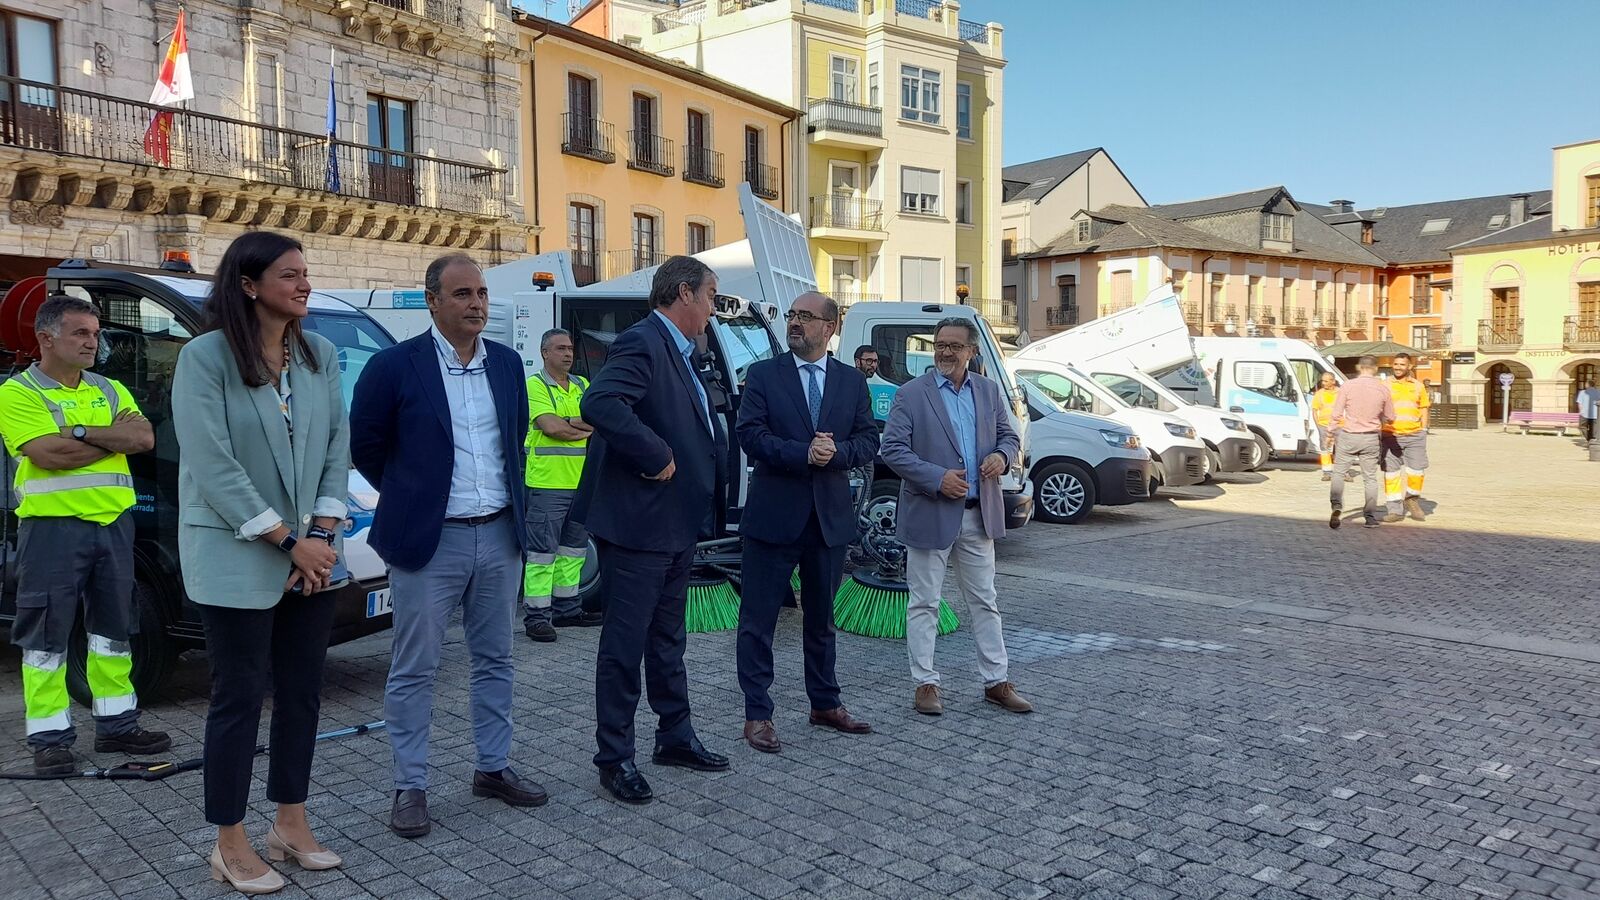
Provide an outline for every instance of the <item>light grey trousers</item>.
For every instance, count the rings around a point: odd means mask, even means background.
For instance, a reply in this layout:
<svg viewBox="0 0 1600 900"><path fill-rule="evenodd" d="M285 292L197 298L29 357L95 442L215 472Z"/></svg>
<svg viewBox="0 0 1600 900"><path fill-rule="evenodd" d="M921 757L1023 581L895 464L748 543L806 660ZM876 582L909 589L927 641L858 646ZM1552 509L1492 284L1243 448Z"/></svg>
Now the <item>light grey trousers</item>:
<svg viewBox="0 0 1600 900"><path fill-rule="evenodd" d="M1364 481L1364 515L1368 518L1376 517L1380 487L1378 472L1381 436L1377 433L1349 433L1341 431L1337 434L1334 465L1330 487L1330 497L1332 509L1341 511L1346 473L1354 466L1359 466Z"/></svg>
<svg viewBox="0 0 1600 900"><path fill-rule="evenodd" d="M907 648L912 678L919 684L939 684L939 676L934 667L940 597L942 593L947 562L953 564L976 645L979 673L986 688L1008 680L1008 661L997 602L994 542L985 532L980 508L964 509L960 531L952 547L941 550L907 549L906 577L910 594L907 613Z"/></svg>

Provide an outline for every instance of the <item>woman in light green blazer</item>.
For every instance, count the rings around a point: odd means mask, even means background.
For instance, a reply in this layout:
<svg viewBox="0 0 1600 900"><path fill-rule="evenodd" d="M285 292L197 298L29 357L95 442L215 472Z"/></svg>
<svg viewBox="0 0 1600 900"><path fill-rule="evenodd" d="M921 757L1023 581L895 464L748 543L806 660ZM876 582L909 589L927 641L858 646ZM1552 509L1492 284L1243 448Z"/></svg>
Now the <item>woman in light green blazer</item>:
<svg viewBox="0 0 1600 900"><path fill-rule="evenodd" d="M324 869L341 863L312 836L304 811L319 713L322 671L334 613L333 599L318 593L338 586L339 524L345 516L349 462L348 426L336 349L325 338L301 330L310 290L301 244L272 232L249 232L232 242L218 268L206 309L209 327L181 350L174 378L172 408L179 448L179 548L186 591L201 613L213 677L204 748L206 820L218 826L218 840L209 860L213 877L245 893L269 893L283 888L284 879L256 854L243 825L263 697L270 685L274 696L267 797L278 804L276 820L267 837L268 856L278 862L292 856L304 869Z"/></svg>

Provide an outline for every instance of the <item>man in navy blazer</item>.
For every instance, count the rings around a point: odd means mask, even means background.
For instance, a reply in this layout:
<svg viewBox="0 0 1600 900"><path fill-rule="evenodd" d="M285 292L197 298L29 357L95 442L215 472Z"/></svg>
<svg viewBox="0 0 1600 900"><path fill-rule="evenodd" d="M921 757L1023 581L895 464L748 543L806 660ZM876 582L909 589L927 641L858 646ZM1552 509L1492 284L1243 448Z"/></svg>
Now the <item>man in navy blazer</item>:
<svg viewBox="0 0 1600 900"><path fill-rule="evenodd" d="M650 705L659 717L652 762L714 772L728 768L728 758L707 751L692 729L684 663L687 588L695 547L712 515L727 447L723 428L694 366L695 339L703 334L712 313L718 278L706 265L690 257L676 256L662 264L652 279L651 314L619 335L581 401L583 419L595 428L573 513L596 540L606 600L596 668L597 765L602 786L624 803L643 804L654 798L650 786L635 764L634 720L640 692L639 670L642 660Z"/></svg>
<svg viewBox="0 0 1600 900"><path fill-rule="evenodd" d="M385 710L394 761L394 798L390 825L395 834L415 839L429 832L427 750L434 680L450 615L460 605L472 671L472 718L477 757L472 793L520 806L537 806L548 799L542 787L515 774L507 760L512 738L512 619L521 589L522 555L527 548L523 504L524 441L528 428L528 404L521 362L513 350L480 337L488 316L488 293L481 269L465 254L448 254L431 263L425 276L426 298L434 322L428 332L377 353L367 364L356 386L350 411L352 463L380 494L369 543L390 567L393 613L391 669L386 687Z"/></svg>
<svg viewBox="0 0 1600 900"><path fill-rule="evenodd" d="M790 592L789 573L800 567L805 683L811 709L809 723L853 734L870 733L870 724L855 718L842 706L835 668L833 601L841 580L845 551L858 532L848 477L848 470L869 464L877 453L878 435L863 374L827 355L827 347L839 324L839 307L832 298L810 291L795 299L785 316L789 353L753 364L747 372L736 428L738 442L755 464L740 530L743 540L743 589L737 645L738 680L745 696L745 739L756 751L780 752L768 690L773 680L772 642L779 611Z"/></svg>

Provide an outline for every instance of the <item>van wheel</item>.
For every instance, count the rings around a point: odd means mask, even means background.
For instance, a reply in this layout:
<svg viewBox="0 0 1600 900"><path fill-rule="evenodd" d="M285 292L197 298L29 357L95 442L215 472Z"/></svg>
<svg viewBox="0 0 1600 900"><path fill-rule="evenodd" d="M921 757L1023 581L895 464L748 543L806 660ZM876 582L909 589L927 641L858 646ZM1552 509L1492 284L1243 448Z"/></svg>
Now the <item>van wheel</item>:
<svg viewBox="0 0 1600 900"><path fill-rule="evenodd" d="M1207 448L1202 455L1202 483L1212 483L1214 473L1221 470L1221 462L1219 454L1214 450Z"/></svg>
<svg viewBox="0 0 1600 900"><path fill-rule="evenodd" d="M591 612L602 611L604 606L598 551L592 536L586 542L586 555L580 577L578 592L578 599L582 610Z"/></svg>
<svg viewBox="0 0 1600 900"><path fill-rule="evenodd" d="M1252 470L1264 464L1273 457L1273 450L1271 444L1265 437L1258 433L1254 435L1256 450L1252 466Z"/></svg>
<svg viewBox="0 0 1600 900"><path fill-rule="evenodd" d="M1093 508L1096 498L1094 482L1081 467L1069 462L1059 462L1044 467L1034 475L1034 486L1036 517L1046 522L1061 524L1075 524L1085 518Z"/></svg>
<svg viewBox="0 0 1600 900"><path fill-rule="evenodd" d="M139 632L131 639L132 659L131 679L142 706L161 698L175 670L180 649L167 631L166 618L159 607L158 593L141 577L135 582L133 599L139 619ZM81 616L74 626L69 643L67 663L67 687L72 698L83 707L92 707L92 697L87 678L87 634Z"/></svg>

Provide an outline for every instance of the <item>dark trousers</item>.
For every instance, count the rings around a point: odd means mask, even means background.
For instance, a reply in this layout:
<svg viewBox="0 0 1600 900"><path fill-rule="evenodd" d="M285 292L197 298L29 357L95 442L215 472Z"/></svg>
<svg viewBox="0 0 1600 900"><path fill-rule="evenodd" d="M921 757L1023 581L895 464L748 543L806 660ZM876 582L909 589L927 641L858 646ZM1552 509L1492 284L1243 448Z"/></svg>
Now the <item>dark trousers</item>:
<svg viewBox="0 0 1600 900"><path fill-rule="evenodd" d="M688 746L694 739L683 658L686 644L685 611L693 547L677 552L653 552L626 548L595 538L606 599L596 667L597 767L633 761L635 750L634 720L640 693L640 666L643 662L648 703L659 718L655 741L658 747Z"/></svg>
<svg viewBox="0 0 1600 900"><path fill-rule="evenodd" d="M1596 428L1596 418L1582 418L1582 429L1585 440L1590 441L1594 440Z"/></svg>
<svg viewBox="0 0 1600 900"><path fill-rule="evenodd" d="M835 636L833 624L833 602L840 583L846 546L826 547L815 512L797 541L791 544L774 544L745 537L742 567L743 583L737 640L737 665L739 684L745 696L746 721L771 720L774 710L768 691L773 681L773 639L779 612L791 593L790 576L798 565L800 573L805 687L813 710L830 710L840 706L840 691L835 674Z"/></svg>
<svg viewBox="0 0 1600 900"><path fill-rule="evenodd" d="M213 687L206 723L203 755L206 820L221 827L241 823L246 811L263 699L270 686L273 697L266 798L276 803L303 803L307 796L319 715L323 668L334 614L332 597L287 593L273 609L240 609L197 604L203 622Z"/></svg>

